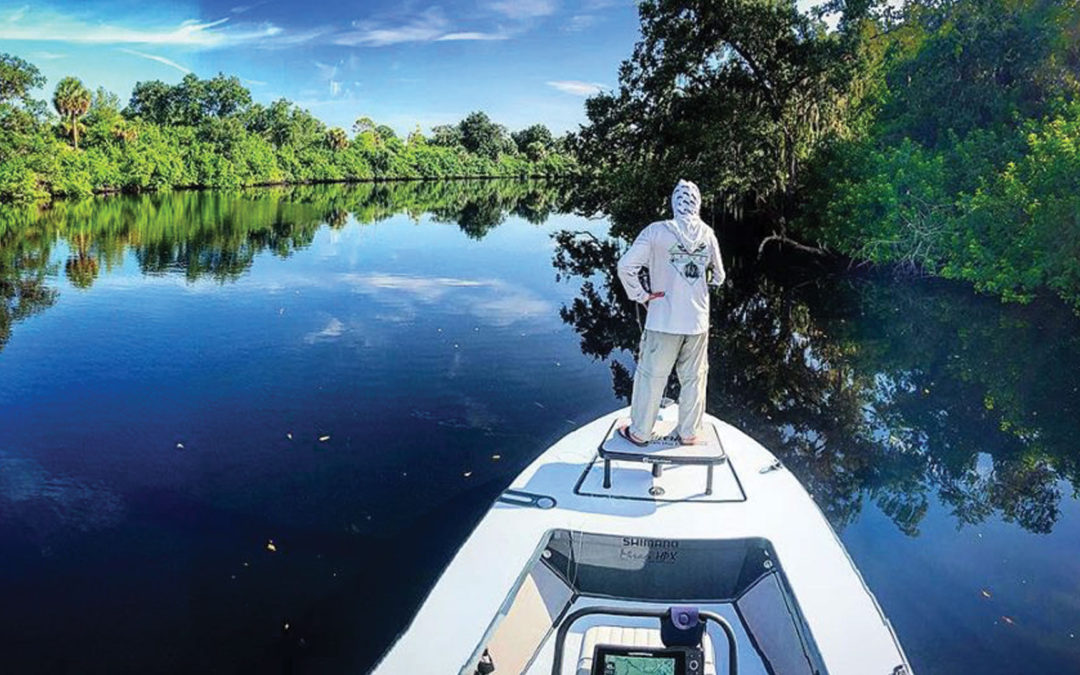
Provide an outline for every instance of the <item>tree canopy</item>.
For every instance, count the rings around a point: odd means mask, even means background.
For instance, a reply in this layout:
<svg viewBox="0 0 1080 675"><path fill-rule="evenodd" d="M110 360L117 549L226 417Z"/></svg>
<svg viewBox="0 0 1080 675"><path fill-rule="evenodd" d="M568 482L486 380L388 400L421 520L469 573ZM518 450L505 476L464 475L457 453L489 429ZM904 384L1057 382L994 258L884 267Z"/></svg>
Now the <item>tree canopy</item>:
<svg viewBox="0 0 1080 675"><path fill-rule="evenodd" d="M25 103L30 101L30 92L45 85L45 78L36 66L18 57L8 54L0 54L0 104L8 104L16 100Z"/></svg>
<svg viewBox="0 0 1080 675"><path fill-rule="evenodd" d="M821 157L808 184L800 228L805 235L857 259L896 264L969 282L1004 299L1026 301L1048 289L1080 309L1080 203L1076 199L1080 165L1075 149L1080 140L1080 3L1075 0L975 0L964 2L912 2L887 26L880 52L877 83L859 103L871 120L862 133L833 144Z"/></svg>
<svg viewBox="0 0 1080 675"><path fill-rule="evenodd" d="M707 200L739 213L746 207L759 209L781 233L794 213L794 200L804 166L827 134L842 132L848 121L844 115L858 56L858 37L870 12L866 2L846 2L838 29L830 32L820 18L799 12L794 3L765 0L651 0L640 4L642 38L620 69L619 90L589 98L586 107L589 123L576 138L576 148L586 169L599 179L590 207L610 211L620 221L635 221L644 213L657 214L678 177L693 177L704 189Z"/></svg>
<svg viewBox="0 0 1080 675"><path fill-rule="evenodd" d="M611 213L618 232L626 236L665 213L668 192L678 178L691 178L701 186L709 220L719 214L757 236L760 251L771 242L960 279L1011 300L1027 300L1049 289L1080 309L1080 222L1076 222L1077 131L1080 119L1080 0L908 0L899 6L883 0L833 1L806 13L787 0L647 0L639 5L642 37L620 69L618 91L598 94L586 102L587 123L571 141L590 186L581 192L580 211Z"/></svg>
<svg viewBox="0 0 1080 675"><path fill-rule="evenodd" d="M220 74L207 80L190 73L173 85L158 80L137 83L126 106L122 110L117 96L101 88L92 94L76 77L60 80L52 100L61 123L47 117L40 102L32 99L32 90L46 84L36 67L17 57L0 54L0 197L0 201L44 201L56 196L80 196L95 192L156 190L174 187L234 187L259 184L402 178L493 176L519 177L567 174L575 169L568 155L551 145L518 150L505 128L479 112L450 127L455 137L448 143L442 128L435 128L430 144L418 129L403 141L391 127L361 115L357 118L352 139L343 128L330 128L308 111L285 99L258 104L236 77ZM72 270L89 272L89 264L76 261Z"/></svg>
<svg viewBox="0 0 1080 675"><path fill-rule="evenodd" d="M158 125L197 125L210 118L221 118L240 113L249 107L252 101L250 94L237 77L220 74L208 80L202 80L190 72L176 85L169 85L158 80L137 83L133 90L127 111L127 116L140 118Z"/></svg>

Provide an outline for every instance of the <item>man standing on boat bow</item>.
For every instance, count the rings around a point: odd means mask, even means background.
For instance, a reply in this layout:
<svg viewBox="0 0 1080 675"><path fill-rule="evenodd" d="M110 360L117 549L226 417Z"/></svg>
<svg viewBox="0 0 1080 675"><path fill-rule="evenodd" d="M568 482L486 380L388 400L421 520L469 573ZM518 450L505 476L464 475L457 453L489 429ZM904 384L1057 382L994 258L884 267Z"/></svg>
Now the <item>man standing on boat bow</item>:
<svg viewBox="0 0 1080 675"><path fill-rule="evenodd" d="M726 280L718 243L713 231L700 218L701 197L697 185L681 179L674 189L671 200L674 218L648 225L618 262L619 278L629 298L647 306L647 315L634 382L631 406L631 424L617 432L634 445L643 446L653 439L653 430L664 390L673 367L680 383L679 414L677 433L681 444L696 444L704 412L708 369L709 285L720 286ZM651 289L645 290L639 276L642 268L647 268Z"/></svg>

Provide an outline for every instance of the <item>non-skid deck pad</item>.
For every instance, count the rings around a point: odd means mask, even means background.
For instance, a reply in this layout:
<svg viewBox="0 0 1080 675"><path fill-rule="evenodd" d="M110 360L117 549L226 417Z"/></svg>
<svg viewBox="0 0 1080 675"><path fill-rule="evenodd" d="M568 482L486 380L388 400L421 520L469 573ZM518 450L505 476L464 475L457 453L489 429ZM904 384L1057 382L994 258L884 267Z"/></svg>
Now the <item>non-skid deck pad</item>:
<svg viewBox="0 0 1080 675"><path fill-rule="evenodd" d="M684 458L691 461L698 459L704 462L717 460L726 456L717 430L711 422L704 422L700 439L705 443L697 445L681 445L675 438L676 420L659 419L654 428L654 439L646 446L642 447L635 445L617 433L618 429L629 424L629 418L619 418L609 430L601 446L602 451L630 455L637 455L643 458L649 457L666 458Z"/></svg>

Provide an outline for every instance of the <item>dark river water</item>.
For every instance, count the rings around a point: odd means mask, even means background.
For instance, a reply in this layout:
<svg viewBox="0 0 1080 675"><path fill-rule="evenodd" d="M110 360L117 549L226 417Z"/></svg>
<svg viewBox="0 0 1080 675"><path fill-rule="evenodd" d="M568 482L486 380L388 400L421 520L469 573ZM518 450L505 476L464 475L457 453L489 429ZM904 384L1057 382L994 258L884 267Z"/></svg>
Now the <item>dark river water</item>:
<svg viewBox="0 0 1080 675"><path fill-rule="evenodd" d="M262 190L236 194L192 192L62 203L43 213L4 212L0 223L0 673L365 673L390 644L493 497L542 450L577 426L626 403L639 329L634 309L612 285L616 245L605 222L568 214L567 192L539 183L414 183ZM751 434L785 460L825 511L891 620L917 673L1080 673L1080 320L1055 302L1010 307L953 284L796 266L729 255L730 283L713 307L709 410Z"/></svg>

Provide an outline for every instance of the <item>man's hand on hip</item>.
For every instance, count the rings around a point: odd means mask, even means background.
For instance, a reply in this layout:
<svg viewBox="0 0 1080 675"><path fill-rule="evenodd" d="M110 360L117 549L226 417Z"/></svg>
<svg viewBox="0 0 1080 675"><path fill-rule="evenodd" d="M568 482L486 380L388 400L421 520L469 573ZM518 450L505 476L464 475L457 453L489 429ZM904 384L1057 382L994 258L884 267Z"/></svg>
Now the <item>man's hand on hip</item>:
<svg viewBox="0 0 1080 675"><path fill-rule="evenodd" d="M664 297L665 293L663 292L653 292L648 295L644 302L645 305L648 305L652 300Z"/></svg>

